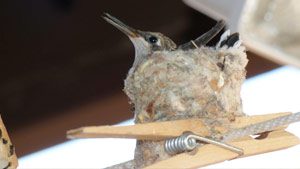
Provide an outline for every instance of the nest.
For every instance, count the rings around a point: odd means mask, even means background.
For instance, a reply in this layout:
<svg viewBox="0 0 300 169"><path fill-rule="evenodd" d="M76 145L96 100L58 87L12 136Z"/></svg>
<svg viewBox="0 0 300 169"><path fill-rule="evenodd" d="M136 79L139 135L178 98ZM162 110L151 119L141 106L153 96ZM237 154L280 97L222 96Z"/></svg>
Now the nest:
<svg viewBox="0 0 300 169"><path fill-rule="evenodd" d="M124 90L129 97L135 109L135 123L143 123L159 121L164 121L193 118L199 118L204 119L213 136L218 136L214 129L219 126L225 126L236 119L235 117L244 115L242 108L242 102L240 96L240 90L246 74L245 67L248 61L244 47L235 48L221 48L203 47L192 50L185 51L181 50L154 52L151 57L134 70L130 71L125 81L125 86ZM135 154L135 166L138 168L146 166L169 157L164 151L162 141L138 141Z"/></svg>

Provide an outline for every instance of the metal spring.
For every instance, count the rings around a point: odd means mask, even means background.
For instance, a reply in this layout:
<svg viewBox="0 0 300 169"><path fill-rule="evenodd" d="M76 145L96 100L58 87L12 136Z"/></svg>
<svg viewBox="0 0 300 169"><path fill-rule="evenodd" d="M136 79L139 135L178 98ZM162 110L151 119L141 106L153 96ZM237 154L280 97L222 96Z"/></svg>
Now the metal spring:
<svg viewBox="0 0 300 169"><path fill-rule="evenodd" d="M169 139L165 141L164 147L166 152L171 155L179 153L186 151L190 151L196 148L199 144L197 141L208 143L218 146L223 148L237 153L240 155L244 154L243 153L243 150L237 147L224 143L218 141L203 137L190 133L185 133L181 135L181 136Z"/></svg>
<svg viewBox="0 0 300 169"><path fill-rule="evenodd" d="M191 138L191 134L182 134L181 136L173 138L166 140L164 147L166 152L169 154L174 154L181 153L181 152L193 150L197 145L196 139L195 138Z"/></svg>

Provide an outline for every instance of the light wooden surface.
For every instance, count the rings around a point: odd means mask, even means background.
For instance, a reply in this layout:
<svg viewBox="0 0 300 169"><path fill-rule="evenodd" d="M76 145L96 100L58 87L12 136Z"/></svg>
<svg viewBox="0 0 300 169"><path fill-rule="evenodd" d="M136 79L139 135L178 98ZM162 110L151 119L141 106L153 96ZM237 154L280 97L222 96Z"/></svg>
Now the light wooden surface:
<svg viewBox="0 0 300 169"><path fill-rule="evenodd" d="M139 124L128 126L106 126L84 127L68 131L68 138L89 138L98 137L103 138L101 137L118 138L129 138L144 139L153 140L166 138L173 137L180 135L185 131L192 131L198 134L205 135L205 136L209 134L208 130L205 127L201 120L179 120L175 122L173 121L163 122L149 123Z"/></svg>
<svg viewBox="0 0 300 169"><path fill-rule="evenodd" d="M176 137L180 135L186 131L191 131L198 135L204 136L208 136L209 133L204 124L200 119L189 119L187 120L182 120L162 122L149 123L139 124L128 126L100 126L82 127L77 129L69 130L67 133L67 137L71 139L78 138L129 138L142 139L155 140L168 138L172 137ZM248 125L265 121L282 116L287 115L292 113L277 113L273 114L259 115L253 116L239 117L231 124L233 128L240 128ZM216 129L223 133L228 131L221 127Z"/></svg>

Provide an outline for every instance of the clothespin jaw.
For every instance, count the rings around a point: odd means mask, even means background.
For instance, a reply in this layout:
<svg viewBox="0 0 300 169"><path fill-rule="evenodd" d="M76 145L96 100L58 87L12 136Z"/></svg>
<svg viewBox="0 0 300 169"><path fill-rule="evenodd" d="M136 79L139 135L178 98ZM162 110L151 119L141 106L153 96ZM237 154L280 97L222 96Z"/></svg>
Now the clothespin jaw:
<svg viewBox="0 0 300 169"><path fill-rule="evenodd" d="M159 122L138 124L126 126L91 126L74 129L67 131L67 138L71 139L82 138L131 138L143 140L159 140L166 139L179 136L186 131L190 131L197 135L205 136L209 136L209 132L205 125L201 119L185 119L187 120L182 120ZM232 124L231 122L231 128L239 128L264 121L291 114L292 113L274 113L276 114L258 115L254 116L238 117L236 119ZM217 129L222 133L228 132L227 130L221 127Z"/></svg>
<svg viewBox="0 0 300 169"><path fill-rule="evenodd" d="M263 134L259 137L253 138L248 136L230 141L228 144L243 150L243 155L233 151L228 150L212 144L207 144L198 148L194 154L186 153L182 153L175 155L168 159L160 161L150 166L145 167L148 169L153 168L197 168L224 161L258 154L274 151L286 148L300 144L299 138L284 130L287 126L279 126L268 131L268 134ZM201 119L188 119L186 120L181 120L161 122L148 123L125 126L101 126L83 127L78 129L74 129L67 132L67 137L72 139L77 138L101 138L105 137L116 138L132 138L146 140L164 140L180 136L186 131L190 131L197 135L204 137L209 137L209 131ZM230 124L230 128L234 128L238 129L247 126L269 121L273 119L284 117L292 113L277 113L275 114L270 114L253 116L237 117L235 121ZM221 127L218 128L219 132L224 134L230 132L226 129Z"/></svg>
<svg viewBox="0 0 300 169"><path fill-rule="evenodd" d="M209 165L214 164L228 160L250 156L265 153L283 149L294 146L300 143L299 138L288 132L283 130L277 130L269 133L267 137L262 139L258 139L250 138L242 139L238 141L229 142L229 144L243 149L244 154L242 156L232 151L224 149L214 145L208 144L203 146L199 148L195 154L186 153L182 153L174 156L170 158L156 163L152 165L146 167L145 169L155 169L162 168L166 169L168 168L172 169L177 168L196 168L203 167Z"/></svg>

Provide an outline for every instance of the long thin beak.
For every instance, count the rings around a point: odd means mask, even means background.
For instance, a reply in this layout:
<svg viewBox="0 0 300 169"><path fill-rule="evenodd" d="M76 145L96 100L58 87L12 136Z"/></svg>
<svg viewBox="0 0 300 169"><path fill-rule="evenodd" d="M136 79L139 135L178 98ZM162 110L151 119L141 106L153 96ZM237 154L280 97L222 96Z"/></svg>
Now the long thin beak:
<svg viewBox="0 0 300 169"><path fill-rule="evenodd" d="M124 33L128 36L132 38L137 37L139 37L139 35L138 31L130 27L122 22L116 18L107 13L104 13L104 16L102 16L107 22L111 24Z"/></svg>

